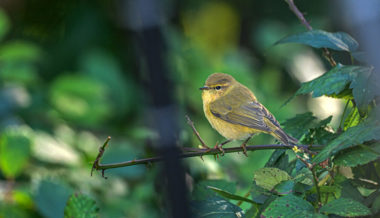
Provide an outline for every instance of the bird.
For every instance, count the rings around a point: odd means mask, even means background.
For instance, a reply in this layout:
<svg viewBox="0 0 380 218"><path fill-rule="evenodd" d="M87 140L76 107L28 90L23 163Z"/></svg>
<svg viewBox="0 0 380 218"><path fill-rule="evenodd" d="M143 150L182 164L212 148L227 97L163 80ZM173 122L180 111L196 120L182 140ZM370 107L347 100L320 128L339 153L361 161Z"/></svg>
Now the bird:
<svg viewBox="0 0 380 218"><path fill-rule="evenodd" d="M265 133L271 135L281 142L287 145L296 145L298 140L290 136L281 128L280 124L276 119L257 99L251 90L233 78L231 75L223 73L213 73L206 79L204 86L199 89L202 90L202 97L204 114L211 125L218 133L228 140L215 146L215 147L222 151L222 156L224 153L223 146L233 140L244 140L241 146L245 155L247 156L246 144L253 136L259 133Z"/></svg>

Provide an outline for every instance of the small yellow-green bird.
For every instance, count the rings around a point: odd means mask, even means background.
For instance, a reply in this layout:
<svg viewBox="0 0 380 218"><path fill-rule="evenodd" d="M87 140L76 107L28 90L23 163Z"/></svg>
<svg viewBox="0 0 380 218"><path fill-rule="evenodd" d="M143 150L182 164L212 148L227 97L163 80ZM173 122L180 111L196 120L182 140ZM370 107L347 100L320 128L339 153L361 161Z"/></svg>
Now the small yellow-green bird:
<svg viewBox="0 0 380 218"><path fill-rule="evenodd" d="M287 145L294 145L298 143L297 139L290 136L283 131L279 123L271 113L259 102L257 100L255 96L248 88L237 81L230 75L222 73L214 73L209 76L206 81L204 86L200 88L202 91L203 108L206 117L214 129L215 129L228 140L216 146L218 148L223 152L222 146L232 140L244 140L242 146L245 156L246 154L246 144L252 136L258 133L263 133L270 134L283 143Z"/></svg>

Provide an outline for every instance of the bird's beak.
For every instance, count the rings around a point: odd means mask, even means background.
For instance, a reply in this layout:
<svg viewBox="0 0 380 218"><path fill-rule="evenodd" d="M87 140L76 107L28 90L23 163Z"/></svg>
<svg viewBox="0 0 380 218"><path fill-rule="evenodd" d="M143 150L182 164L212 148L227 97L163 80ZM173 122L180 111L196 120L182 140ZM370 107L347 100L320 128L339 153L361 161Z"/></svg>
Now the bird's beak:
<svg viewBox="0 0 380 218"><path fill-rule="evenodd" d="M202 90L207 90L211 89L207 86L204 86L198 89Z"/></svg>

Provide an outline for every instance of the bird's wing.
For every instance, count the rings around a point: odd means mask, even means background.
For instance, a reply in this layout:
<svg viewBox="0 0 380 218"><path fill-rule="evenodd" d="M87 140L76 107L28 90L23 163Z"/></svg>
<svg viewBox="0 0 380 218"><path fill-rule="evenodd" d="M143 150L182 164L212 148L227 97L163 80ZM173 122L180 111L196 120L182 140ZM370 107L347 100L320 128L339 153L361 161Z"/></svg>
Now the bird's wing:
<svg viewBox="0 0 380 218"><path fill-rule="evenodd" d="M210 110L213 115L225 121L229 122L233 124L237 124L256 129L264 131L271 131L277 128L276 127L280 128L279 124L271 113L262 105L256 101L241 102L235 101L231 102L230 101L228 105L222 97L210 104Z"/></svg>

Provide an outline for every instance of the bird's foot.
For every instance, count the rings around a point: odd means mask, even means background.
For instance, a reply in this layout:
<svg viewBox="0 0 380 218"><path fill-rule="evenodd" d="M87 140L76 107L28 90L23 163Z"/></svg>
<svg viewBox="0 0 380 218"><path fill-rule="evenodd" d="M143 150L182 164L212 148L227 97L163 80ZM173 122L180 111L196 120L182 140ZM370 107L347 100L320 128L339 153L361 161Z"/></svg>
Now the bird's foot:
<svg viewBox="0 0 380 218"><path fill-rule="evenodd" d="M222 152L221 155L222 156L224 156L225 152L223 148L222 149L223 144L219 144L217 143L214 147L214 149L217 149Z"/></svg>

